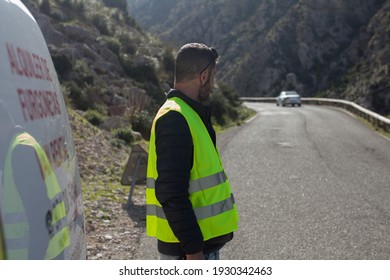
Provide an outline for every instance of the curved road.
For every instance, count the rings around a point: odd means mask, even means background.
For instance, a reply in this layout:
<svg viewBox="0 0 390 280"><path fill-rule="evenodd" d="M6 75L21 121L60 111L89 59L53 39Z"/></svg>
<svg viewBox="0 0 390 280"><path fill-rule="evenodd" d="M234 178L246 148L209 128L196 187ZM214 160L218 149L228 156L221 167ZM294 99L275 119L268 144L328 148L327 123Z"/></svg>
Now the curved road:
<svg viewBox="0 0 390 280"><path fill-rule="evenodd" d="M223 135L220 140L223 146L222 155L224 166L232 185L241 218L240 229L237 233L234 240L223 249L221 257L225 259L390 259L390 141L375 133L352 116L338 110L327 107L314 106L290 107L278 107L274 104L256 103L246 103L248 107L255 109L258 113L257 117L241 128Z"/></svg>
<svg viewBox="0 0 390 280"><path fill-rule="evenodd" d="M377 134L352 116L340 110L322 106L282 107L267 103L245 103L245 105L256 110L258 114L253 120L243 126L231 129L218 136L218 144L225 169L231 183L240 215L240 228L236 233L234 239L221 250L221 259L390 259L390 140ZM155 259L155 242L148 238L143 238L138 259Z"/></svg>

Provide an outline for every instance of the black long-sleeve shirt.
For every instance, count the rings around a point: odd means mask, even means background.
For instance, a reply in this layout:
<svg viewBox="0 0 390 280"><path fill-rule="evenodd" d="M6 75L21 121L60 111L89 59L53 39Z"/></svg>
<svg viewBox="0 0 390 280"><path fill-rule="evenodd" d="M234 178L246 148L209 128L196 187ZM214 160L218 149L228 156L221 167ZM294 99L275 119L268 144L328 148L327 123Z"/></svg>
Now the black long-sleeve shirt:
<svg viewBox="0 0 390 280"><path fill-rule="evenodd" d="M191 204L188 193L190 174L193 164L193 143L191 133L188 125L183 115L175 111L170 111L158 120L155 127L156 143L157 165L158 177L156 181L156 196L162 206L169 224L175 236L179 239L180 243L166 243L158 240L158 249L161 253L170 255L181 256L187 254L193 254L203 250L205 254L218 250L227 242L232 239L233 233L214 238L205 242ZM168 94L168 98L175 97L179 97L195 110L201 118L206 127L215 146L216 144L216 135L211 122L211 109L188 97L179 91L175 90L171 90Z"/></svg>

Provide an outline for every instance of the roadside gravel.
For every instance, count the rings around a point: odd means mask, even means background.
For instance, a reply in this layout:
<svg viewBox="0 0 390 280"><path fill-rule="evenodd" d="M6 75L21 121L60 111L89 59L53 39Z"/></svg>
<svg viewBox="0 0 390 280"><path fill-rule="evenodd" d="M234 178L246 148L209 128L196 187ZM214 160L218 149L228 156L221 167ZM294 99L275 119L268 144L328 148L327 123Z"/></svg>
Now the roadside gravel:
<svg viewBox="0 0 390 280"><path fill-rule="evenodd" d="M87 251L87 260L106 259L120 260L133 259L139 246L140 238L144 234L145 222L145 197L144 186L137 186L132 198L133 204L129 210L125 205L127 201L130 186L122 186L120 182L122 174L131 151L129 147L119 144L112 134L94 127L82 118L80 112L69 111L69 116L76 149L82 185L85 216Z"/></svg>

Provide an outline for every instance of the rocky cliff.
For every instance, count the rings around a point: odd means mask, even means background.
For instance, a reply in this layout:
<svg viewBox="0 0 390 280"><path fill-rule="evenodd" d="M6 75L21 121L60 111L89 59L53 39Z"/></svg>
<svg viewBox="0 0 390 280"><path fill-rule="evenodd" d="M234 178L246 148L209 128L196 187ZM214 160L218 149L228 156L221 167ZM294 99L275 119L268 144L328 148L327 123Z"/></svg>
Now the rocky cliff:
<svg viewBox="0 0 390 280"><path fill-rule="evenodd" d="M62 91L70 108L86 112L86 116L93 124L105 127L109 131L117 128L134 126L134 116L142 114L150 114L149 119L153 116L158 107L165 98L164 92L169 88L168 82L172 81L173 63L172 50L155 37L143 31L127 13L125 0L123 9L109 3L120 3L120 1L98 0L23 0L22 2L28 7L37 21L47 42L62 87Z"/></svg>
<svg viewBox="0 0 390 280"><path fill-rule="evenodd" d="M163 39L177 47L189 41L200 41L216 47L221 54L219 78L233 86L241 96L275 96L283 89L297 89L302 96L317 96L347 99L385 115L390 114L390 0L289 0L280 1L272 0L218 0L214 1L202 0L128 0L130 13L144 28L159 35Z"/></svg>
<svg viewBox="0 0 390 280"><path fill-rule="evenodd" d="M84 116L93 124L108 131L112 131L123 140L130 142L140 135L131 130L139 132L148 141L152 120L158 108L165 99L165 93L172 87L174 67L174 48L164 43L155 36L142 30L132 17L128 13L126 0L23 0L36 19L47 42L62 88L68 107L82 111ZM224 105L225 111L214 110L213 116L216 124L223 127L239 121L246 116L246 111L236 100L230 89L223 85L217 85L215 99L210 101L212 107Z"/></svg>

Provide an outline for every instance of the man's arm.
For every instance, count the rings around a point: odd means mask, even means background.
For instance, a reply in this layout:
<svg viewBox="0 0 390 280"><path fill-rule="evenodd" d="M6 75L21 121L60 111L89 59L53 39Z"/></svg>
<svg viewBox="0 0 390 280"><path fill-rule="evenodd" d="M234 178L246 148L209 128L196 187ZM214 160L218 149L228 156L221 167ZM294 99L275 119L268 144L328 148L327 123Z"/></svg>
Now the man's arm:
<svg viewBox="0 0 390 280"><path fill-rule="evenodd" d="M192 167L193 155L193 146L192 137L187 123L184 117L178 112L169 112L158 120L156 126L156 142L157 164L158 177L156 181L156 196L162 206L169 224L174 234L178 238L183 249L190 260L193 257L199 258L203 248L203 236L200 229L190 201L188 192L190 175L190 171Z"/></svg>

